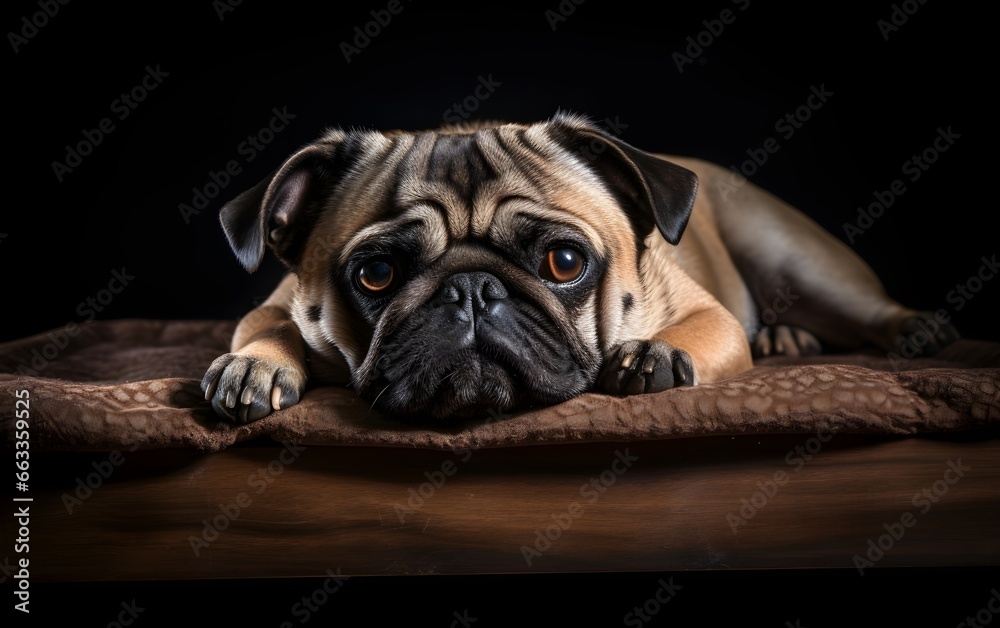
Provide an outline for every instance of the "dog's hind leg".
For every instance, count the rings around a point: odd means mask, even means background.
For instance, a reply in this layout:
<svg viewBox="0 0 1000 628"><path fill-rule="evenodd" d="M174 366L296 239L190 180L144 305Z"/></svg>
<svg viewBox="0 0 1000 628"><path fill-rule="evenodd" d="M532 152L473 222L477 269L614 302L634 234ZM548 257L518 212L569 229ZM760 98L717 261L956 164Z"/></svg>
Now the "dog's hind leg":
<svg viewBox="0 0 1000 628"><path fill-rule="evenodd" d="M760 328L755 337L752 344L752 353L755 358L776 355L803 356L822 353L822 346L819 340L809 331L800 327L785 325L769 325Z"/></svg>
<svg viewBox="0 0 1000 628"><path fill-rule="evenodd" d="M766 325L783 325L804 329L832 349L853 349L868 345L910 356L932 354L959 337L954 327L931 314L906 307L890 297L874 272L853 250L802 213L772 194L718 166L699 161L684 165L695 170L701 179L699 193L705 194L709 209L714 212L720 235L747 285L759 310L761 322Z"/></svg>

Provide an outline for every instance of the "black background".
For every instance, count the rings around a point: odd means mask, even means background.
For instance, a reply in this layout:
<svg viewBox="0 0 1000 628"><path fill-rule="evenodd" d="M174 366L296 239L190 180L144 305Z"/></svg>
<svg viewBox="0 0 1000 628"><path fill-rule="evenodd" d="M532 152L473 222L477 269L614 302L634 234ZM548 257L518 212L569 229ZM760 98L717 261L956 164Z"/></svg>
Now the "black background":
<svg viewBox="0 0 1000 628"><path fill-rule="evenodd" d="M237 318L268 294L281 270L273 259L257 276L246 275L230 252L216 218L221 204L258 181L327 126L422 129L440 125L450 106L472 96L481 76L501 83L474 114L517 121L545 119L560 109L623 122L622 139L647 150L701 156L737 168L771 136L782 146L751 178L812 216L843 240L843 223L857 220L857 208L903 175L901 164L931 145L939 128L951 128L962 137L856 241L855 250L876 269L891 295L918 308L947 308L966 337L997 338L990 325L998 288L988 283L959 311L945 297L977 272L981 257L996 254L996 232L990 228L991 128L980 114L987 96L980 77L989 39L976 16L954 7L924 5L885 41L876 22L891 16L891 5L871 4L867 11L714 2L656 11L626 2L585 1L553 31L544 12L559 7L555 1L515 10L493 3L430 6L403 0L403 10L348 63L340 48L387 3L350 3L320 12L304 3L244 3L219 18L211 2L187 9L132 5L108 8L68 5L16 52L7 50L8 192L0 243L7 322L0 333L9 339L83 320L77 306L107 287L116 268L136 277L97 317L102 318ZM234 158L243 169L210 205L186 224L178 208ZM51 165L108 116L116 127L60 184ZM737 15L699 56L679 71L673 57L728 7ZM297 116L248 164L238 144L267 125L276 106ZM812 86L835 94L787 140L774 130L776 121L806 103ZM110 103L140 83L149 65L170 74L122 121ZM38 6L20 2L4 23L12 29Z"/></svg>
<svg viewBox="0 0 1000 628"><path fill-rule="evenodd" d="M990 24L975 9L939 2L906 4L915 13L886 39L877 24L894 13L889 1L848 10L834 3L669 3L657 8L627 1L586 0L553 29L544 12L559 9L558 0L511 8L501 3L434 4L402 0L402 10L348 63L340 47L389 3L246 2L220 16L209 0L177 7L139 3L69 3L16 52L8 45L5 56L5 206L0 221L4 319L0 341L85 321L77 307L107 287L115 268L135 277L98 318L238 318L267 294L283 270L272 258L252 277L242 270L228 249L216 216L222 203L254 184L327 126L418 129L439 126L451 106L472 95L482 76L501 83L474 115L524 122L547 118L560 109L623 122L622 139L645 150L698 156L736 167L772 136L782 147L751 177L844 239L843 224L903 174L902 163L931 145L940 128L950 128L961 137L858 240L854 249L877 270L891 296L920 309L947 308L964 336L993 340L998 286L989 282L959 311L945 297L998 251L988 212L994 212L992 119L984 115L993 76ZM205 210L186 223L178 208L234 158L243 168ZM106 116L116 128L60 183L51 162L65 160L66 144L75 145ZM236 147L268 124L273 108L285 108L296 118L250 163ZM672 58L726 8L737 17L681 72ZM775 122L805 103L813 85L834 93L788 140L776 133ZM140 83L149 65L169 75L122 121L110 103ZM4 31L21 31L21 19L40 10L34 1L5 5ZM621 579L570 585L564 601L583 591L616 595ZM436 586L388 579L386 596ZM730 576L717 582L723 596L746 586ZM448 587L476 587L475 579L444 580ZM530 581L514 579L506 586L534 587ZM792 577L765 591L803 582Z"/></svg>

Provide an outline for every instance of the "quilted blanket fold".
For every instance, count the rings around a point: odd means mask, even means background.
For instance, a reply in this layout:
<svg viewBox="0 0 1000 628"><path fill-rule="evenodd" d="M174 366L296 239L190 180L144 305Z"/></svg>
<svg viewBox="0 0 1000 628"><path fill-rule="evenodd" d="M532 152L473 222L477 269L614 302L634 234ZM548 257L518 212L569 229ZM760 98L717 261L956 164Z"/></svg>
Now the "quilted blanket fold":
<svg viewBox="0 0 1000 628"><path fill-rule="evenodd" d="M1000 414L1000 342L960 340L932 358L894 359L875 352L759 360L751 371L721 382L625 398L589 393L556 406L509 414L495 413L459 424L405 423L374 414L351 390L331 387L310 388L300 403L250 425L236 426L219 419L200 393L199 382L210 361L226 351L235 323L228 321L115 320L90 322L71 335L62 328L0 345L0 387L11 408L1 415L7 444L13 442L16 425L14 403L16 390L28 390L31 446L38 449L107 451L181 447L213 452L259 436L311 445L378 446L448 449L494 447L586 441L617 441L757 433L814 433L820 431L899 435L996 428Z"/></svg>

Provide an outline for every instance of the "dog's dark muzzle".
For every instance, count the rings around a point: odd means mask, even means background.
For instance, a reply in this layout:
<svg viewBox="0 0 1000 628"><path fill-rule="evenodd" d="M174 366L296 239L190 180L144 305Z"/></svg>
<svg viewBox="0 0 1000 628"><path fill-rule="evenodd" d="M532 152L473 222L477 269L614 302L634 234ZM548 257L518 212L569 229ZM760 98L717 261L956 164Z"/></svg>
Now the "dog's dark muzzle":
<svg viewBox="0 0 1000 628"><path fill-rule="evenodd" d="M535 403L551 403L564 400L582 391L587 386L587 380L558 326L534 304L511 290L496 275L481 271L457 273L443 280L433 296L382 342L371 384L360 393L371 400L377 410L394 415L430 414L436 417L461 417L493 410L502 411Z"/></svg>

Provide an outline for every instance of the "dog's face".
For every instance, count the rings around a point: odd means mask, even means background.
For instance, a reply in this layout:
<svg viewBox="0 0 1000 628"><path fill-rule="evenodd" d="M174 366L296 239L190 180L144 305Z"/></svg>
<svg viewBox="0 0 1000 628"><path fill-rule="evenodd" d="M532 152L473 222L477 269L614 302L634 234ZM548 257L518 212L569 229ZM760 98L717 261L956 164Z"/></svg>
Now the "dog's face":
<svg viewBox="0 0 1000 628"><path fill-rule="evenodd" d="M512 124L420 133L331 132L294 155L270 178L224 207L222 219L229 240L245 268L255 270L268 245L299 278L291 315L315 356L309 367L321 380L347 376L355 390L379 411L394 415L460 416L562 401L588 390L596 379L605 351L622 339L651 337L649 309L665 305L647 302L641 266L645 238L660 236L676 244L689 217L698 180L690 172L625 145L578 118L561 116L535 125Z"/></svg>

